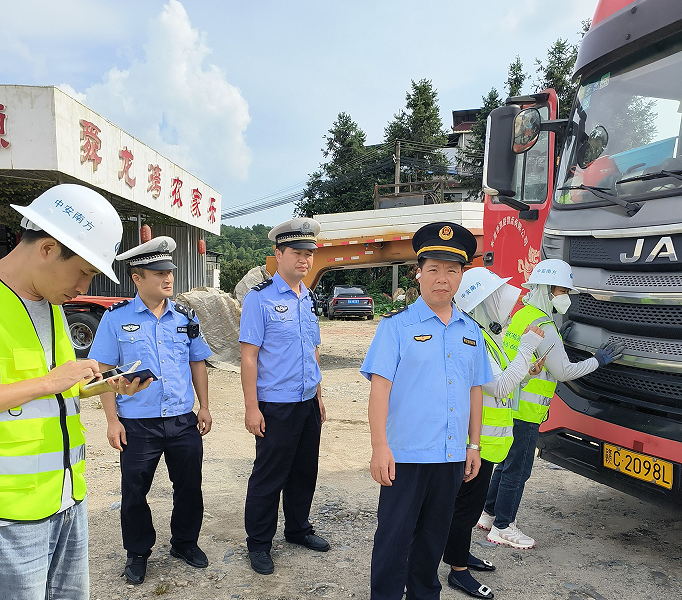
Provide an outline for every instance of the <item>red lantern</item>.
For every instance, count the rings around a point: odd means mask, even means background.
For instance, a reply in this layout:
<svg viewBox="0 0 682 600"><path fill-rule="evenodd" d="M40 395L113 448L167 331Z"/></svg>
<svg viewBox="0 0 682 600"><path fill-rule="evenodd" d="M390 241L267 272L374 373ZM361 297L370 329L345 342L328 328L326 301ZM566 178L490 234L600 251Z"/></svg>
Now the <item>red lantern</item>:
<svg viewBox="0 0 682 600"><path fill-rule="evenodd" d="M152 234L151 229L149 225L146 224L140 227L140 235L141 243L149 242L152 238Z"/></svg>
<svg viewBox="0 0 682 600"><path fill-rule="evenodd" d="M199 240L198 241L198 253L203 256L206 252L206 245L205 240L201 239Z"/></svg>

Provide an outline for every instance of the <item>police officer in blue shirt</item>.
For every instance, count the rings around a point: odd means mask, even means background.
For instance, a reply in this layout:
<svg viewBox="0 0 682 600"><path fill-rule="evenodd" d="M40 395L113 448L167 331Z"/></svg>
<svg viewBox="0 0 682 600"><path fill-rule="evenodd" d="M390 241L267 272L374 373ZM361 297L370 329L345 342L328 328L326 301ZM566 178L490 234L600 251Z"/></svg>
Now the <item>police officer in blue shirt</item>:
<svg viewBox="0 0 682 600"><path fill-rule="evenodd" d="M193 311L172 301L175 266L170 255L177 245L171 237L160 236L117 256L117 260L126 260L130 276L139 291L134 299L114 304L102 317L89 356L99 362L101 371L140 360L140 368L150 370L159 379L134 397L105 393L100 396L108 423L107 437L111 446L119 450L122 479L121 519L123 544L128 556L124 572L129 583L138 584L144 582L147 561L156 538L150 509L146 500L160 456L164 453L170 479L173 483L173 509L171 519L171 554L198 568L204 568L209 564L206 555L197 545L203 514L201 475L203 452L201 437L211 430L211 418L208 407L208 379L205 361L212 354L201 333ZM195 390L200 409L194 414Z"/></svg>
<svg viewBox="0 0 682 600"><path fill-rule="evenodd" d="M298 218L279 225L270 231L268 238L276 243L275 255L279 268L272 278L254 287L246 296L243 303L240 328L242 385L245 401L245 427L256 436L256 456L248 485L245 509L245 524L250 562L255 571L264 575L274 572L270 551L277 525L279 498L282 492L285 521L284 534L287 541L318 551L328 551L328 542L316 535L308 519L316 484L321 426L325 419L325 411L321 396L321 378L318 347L321 342L315 298L302 282L312 267L319 223L310 218Z"/></svg>
<svg viewBox="0 0 682 600"><path fill-rule="evenodd" d="M369 406L372 452L370 467L372 476L381 486L371 568L371 600L400 600L407 586L407 600L439 598L441 588L436 571L446 543L459 485L476 477L480 464L480 441L482 410L482 386L493 378L482 335L475 321L457 309L452 299L460 284L464 264L470 262L476 250L476 240L468 230L454 223L438 222L421 227L413 237L412 243L418 259L419 298L407 308L387 314L379 325L360 371L371 382Z"/></svg>

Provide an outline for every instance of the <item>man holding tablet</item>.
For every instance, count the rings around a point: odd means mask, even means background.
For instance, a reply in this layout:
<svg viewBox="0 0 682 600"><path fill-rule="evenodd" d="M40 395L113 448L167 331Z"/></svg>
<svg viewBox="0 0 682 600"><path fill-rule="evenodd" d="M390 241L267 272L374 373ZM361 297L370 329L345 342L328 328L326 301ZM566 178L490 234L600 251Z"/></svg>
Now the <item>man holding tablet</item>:
<svg viewBox="0 0 682 600"><path fill-rule="evenodd" d="M114 304L102 317L89 357L98 361L102 373L115 366L142 361L135 371L148 369L157 379L131 402L129 397L105 393L100 395L108 423L107 435L110 445L121 452L122 493L121 516L123 544L128 554L124 574L130 583L139 584L144 581L148 559L156 538L150 509L146 500L160 456L164 454L174 491L171 524L171 554L198 568L205 568L208 564L207 557L197 544L203 513L201 478L203 451L201 437L211 430L211 418L208 407L208 378L204 360L212 354L201 333L193 311L172 301L175 266L171 254L177 245L171 237L160 236L119 255L116 260L126 260L130 276L138 291L135 299ZM199 411L194 413L194 390L199 402Z"/></svg>

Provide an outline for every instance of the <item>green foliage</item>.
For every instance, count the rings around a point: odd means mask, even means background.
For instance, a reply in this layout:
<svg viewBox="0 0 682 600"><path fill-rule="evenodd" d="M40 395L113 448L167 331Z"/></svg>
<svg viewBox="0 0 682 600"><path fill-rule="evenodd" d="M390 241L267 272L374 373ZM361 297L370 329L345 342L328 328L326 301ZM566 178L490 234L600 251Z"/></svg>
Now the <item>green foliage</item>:
<svg viewBox="0 0 682 600"><path fill-rule="evenodd" d="M393 116L393 120L388 123L385 129L385 140L392 148L396 148L396 141L401 140L401 158L402 172L413 176L413 179L424 180L432 179L434 173L442 173L449 162L443 153L437 151L437 147L443 147L447 142L447 133L444 131L438 104L438 93L430 80L423 79L417 82L411 80L411 90L406 95L406 107Z"/></svg>
<svg viewBox="0 0 682 600"><path fill-rule="evenodd" d="M536 63L538 79L535 86L536 91L541 91L548 88L552 88L556 91L559 102L559 113L558 118L567 118L569 114L577 89L577 84L571 81L571 77L578 50L578 44L570 44L568 40L559 38L549 48L547 57L544 62L536 59Z"/></svg>
<svg viewBox="0 0 682 600"><path fill-rule="evenodd" d="M517 96L521 94L522 87L528 76L523 70L523 65L518 54L516 55L515 60L511 63L509 67L507 80L505 82L505 87L510 97Z"/></svg>
<svg viewBox="0 0 682 600"><path fill-rule="evenodd" d="M223 255L220 260L220 289L226 292L233 292L235 286L240 280L251 268L265 264L267 256L274 256L273 243L267 238L271 227L260 224L249 227L240 227L221 225L221 235L207 234L206 242L208 250L221 253Z"/></svg>
<svg viewBox="0 0 682 600"><path fill-rule="evenodd" d="M472 136L465 147L458 154L458 162L460 173L460 180L462 185L469 189L468 199L477 199L481 197L482 191L482 179L487 119L491 111L503 104L496 89L492 88L486 96L482 97L483 105L471 130Z"/></svg>

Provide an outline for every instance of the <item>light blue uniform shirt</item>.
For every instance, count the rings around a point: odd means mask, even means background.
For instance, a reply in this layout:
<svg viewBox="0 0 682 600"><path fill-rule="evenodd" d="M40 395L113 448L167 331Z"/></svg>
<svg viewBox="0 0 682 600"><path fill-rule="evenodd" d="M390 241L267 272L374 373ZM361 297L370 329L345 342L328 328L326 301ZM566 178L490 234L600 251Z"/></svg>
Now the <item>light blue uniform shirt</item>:
<svg viewBox="0 0 682 600"><path fill-rule="evenodd" d="M470 388L492 381L493 377L482 334L478 325L467 315L459 311L453 303L451 320L445 326L420 296L407 310L381 321L360 370L367 379L376 374L392 382L386 431L388 444L397 463L433 463L460 462L465 460L470 408Z"/></svg>
<svg viewBox="0 0 682 600"><path fill-rule="evenodd" d="M282 278L279 273L275 273L271 284L259 291L251 289L245 296L242 309L239 341L259 347L257 369L257 396L259 401L269 402L290 403L308 400L316 395L318 385L321 381L321 373L315 355L316 347L321 343L318 317L313 312L313 303L308 290L301 282L300 298Z"/></svg>
<svg viewBox="0 0 682 600"><path fill-rule="evenodd" d="M212 352L201 334L196 338L190 340L186 332L188 318L175 310L173 301L168 300L163 314L158 320L137 295L127 305L104 312L88 357L103 363L117 366L140 360L140 369L148 368L159 378L146 389L131 396L117 395L116 401L118 416L132 419L175 416L189 413L193 408L195 400L191 380L190 361L200 361L209 357Z"/></svg>

